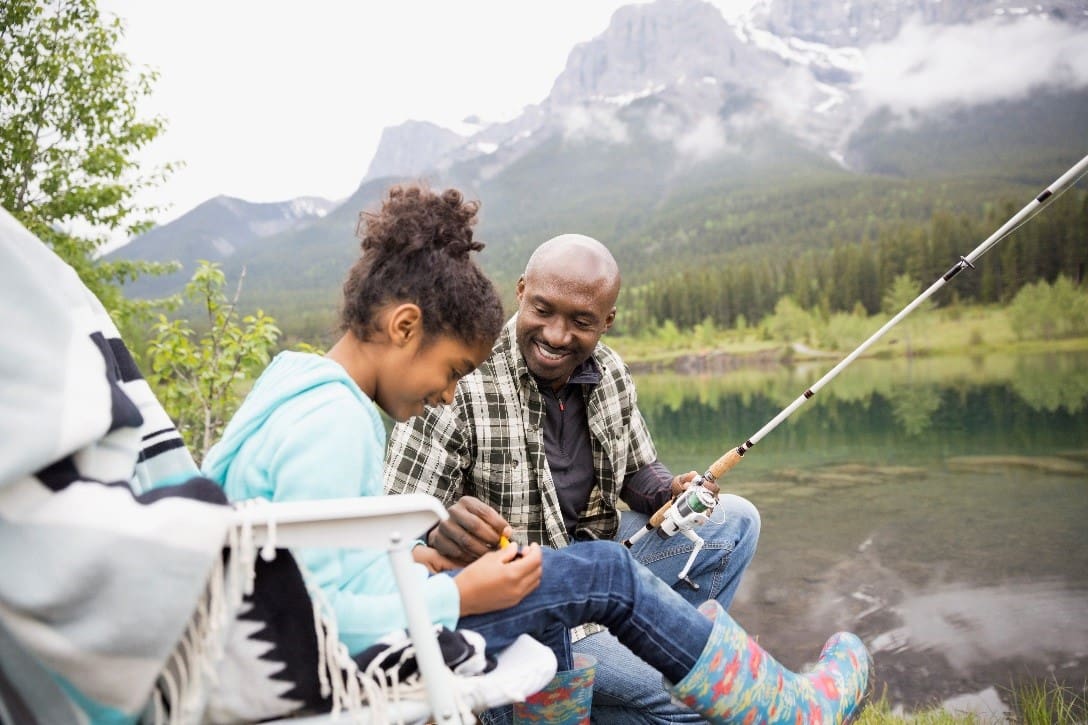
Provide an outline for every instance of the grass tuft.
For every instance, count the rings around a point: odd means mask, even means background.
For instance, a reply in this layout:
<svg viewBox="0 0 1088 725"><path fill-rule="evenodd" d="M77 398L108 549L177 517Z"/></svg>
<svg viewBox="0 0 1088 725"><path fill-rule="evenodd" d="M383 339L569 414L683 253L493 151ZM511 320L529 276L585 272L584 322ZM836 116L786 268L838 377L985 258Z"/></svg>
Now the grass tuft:
<svg viewBox="0 0 1088 725"><path fill-rule="evenodd" d="M1088 722L1088 683L1079 691L1053 679L1018 684L1008 689L1007 694L1012 703L1012 713L1010 722L1020 725L1081 725ZM888 700L885 688L879 699L871 699L854 721L852 725L989 725L991 720L970 714L954 714L937 708L909 714L894 712Z"/></svg>
<svg viewBox="0 0 1088 725"><path fill-rule="evenodd" d="M1085 696L1085 688L1079 693L1072 688L1054 680L1048 680L1017 685L1010 690L1015 710L1019 716L1018 722L1024 725L1071 725L1088 722L1088 700Z"/></svg>

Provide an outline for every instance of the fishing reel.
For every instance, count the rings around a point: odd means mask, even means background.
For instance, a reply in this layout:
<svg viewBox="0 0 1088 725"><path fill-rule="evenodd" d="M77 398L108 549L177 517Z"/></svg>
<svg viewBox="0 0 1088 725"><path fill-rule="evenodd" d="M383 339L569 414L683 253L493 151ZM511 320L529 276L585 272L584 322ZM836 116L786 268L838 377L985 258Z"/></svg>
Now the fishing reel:
<svg viewBox="0 0 1088 725"><path fill-rule="evenodd" d="M665 511L661 522L657 529L658 535L662 538L668 538L679 532L689 531L708 522L717 502L717 497L703 485L704 478L700 476L692 481L692 485L676 497L669 507Z"/></svg>
<svg viewBox="0 0 1088 725"><path fill-rule="evenodd" d="M622 543L629 548L650 531L656 530L657 534L664 539L680 533L695 545L684 565L677 578L696 590L701 587L687 576L696 558L706 542L695 532L695 528L708 523L717 503L717 496L703 485L704 477L700 476L693 480L691 485L668 504L653 515L644 527Z"/></svg>
<svg viewBox="0 0 1088 725"><path fill-rule="evenodd" d="M700 476L693 481L691 486L680 494L667 509L661 522L657 529L657 534L662 538L668 538L679 532L693 543L694 547L677 578L698 591L699 585L688 577L688 573L705 542L693 529L709 522L718 498L701 484L704 479Z"/></svg>

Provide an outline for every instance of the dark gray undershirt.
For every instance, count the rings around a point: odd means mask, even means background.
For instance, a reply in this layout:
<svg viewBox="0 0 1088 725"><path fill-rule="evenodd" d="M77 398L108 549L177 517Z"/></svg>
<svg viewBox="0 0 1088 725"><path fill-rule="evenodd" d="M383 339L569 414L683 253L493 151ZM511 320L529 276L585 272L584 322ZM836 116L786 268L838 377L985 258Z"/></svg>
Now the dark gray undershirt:
<svg viewBox="0 0 1088 725"><path fill-rule="evenodd" d="M591 359L573 373L567 384L557 391L538 380L537 384L545 404L544 447L567 533L572 538L580 515L586 508L590 492L596 483L593 466L593 456L583 389L600 382L600 374ZM657 460L625 478L621 497L633 510L648 514L652 513L671 498L672 474Z"/></svg>

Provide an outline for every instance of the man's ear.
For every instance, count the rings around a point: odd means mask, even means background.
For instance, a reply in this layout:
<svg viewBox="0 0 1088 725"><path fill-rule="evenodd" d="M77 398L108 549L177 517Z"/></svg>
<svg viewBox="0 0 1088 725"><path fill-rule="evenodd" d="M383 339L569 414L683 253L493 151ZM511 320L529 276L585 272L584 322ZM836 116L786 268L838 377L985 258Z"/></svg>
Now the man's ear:
<svg viewBox="0 0 1088 725"><path fill-rule="evenodd" d="M603 328L602 333L607 332L612 326L614 322L616 316L617 308L613 307L605 319Z"/></svg>
<svg viewBox="0 0 1088 725"><path fill-rule="evenodd" d="M389 314L386 324L386 330L390 340L395 346L404 346L414 341L418 342L422 340L423 330L422 312L418 305L411 303L404 303L394 306Z"/></svg>
<svg viewBox="0 0 1088 725"><path fill-rule="evenodd" d="M516 288L516 296L517 300L520 304L522 297L524 293L526 283L524 274L518 278Z"/></svg>

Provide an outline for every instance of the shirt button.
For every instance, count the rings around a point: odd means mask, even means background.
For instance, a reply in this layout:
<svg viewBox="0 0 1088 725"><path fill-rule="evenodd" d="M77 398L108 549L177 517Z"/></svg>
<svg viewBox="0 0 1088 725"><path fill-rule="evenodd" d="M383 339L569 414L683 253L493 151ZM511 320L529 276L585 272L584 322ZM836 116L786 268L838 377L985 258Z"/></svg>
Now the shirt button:
<svg viewBox="0 0 1088 725"><path fill-rule="evenodd" d="M515 458L512 462L513 467L516 468L519 466L519 461L516 459Z"/></svg>

